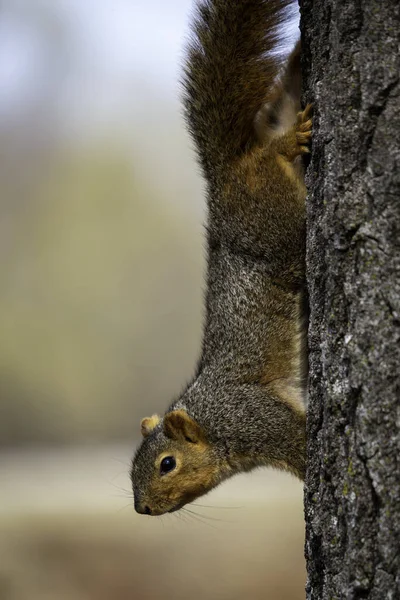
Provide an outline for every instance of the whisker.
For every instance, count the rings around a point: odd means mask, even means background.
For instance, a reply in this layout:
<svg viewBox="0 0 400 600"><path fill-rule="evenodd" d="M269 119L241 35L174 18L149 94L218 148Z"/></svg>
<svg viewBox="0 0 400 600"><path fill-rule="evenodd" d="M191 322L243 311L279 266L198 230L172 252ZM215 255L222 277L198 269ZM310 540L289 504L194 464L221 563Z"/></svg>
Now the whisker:
<svg viewBox="0 0 400 600"><path fill-rule="evenodd" d="M123 487L118 485L113 482L109 482L115 489L127 495L127 497L132 497L132 490L129 490Z"/></svg>
<svg viewBox="0 0 400 600"><path fill-rule="evenodd" d="M193 513L184 508L181 508L180 511L182 514L182 516L185 516L186 520L186 522L190 522L197 521L210 526L210 524L204 522Z"/></svg>
<svg viewBox="0 0 400 600"><path fill-rule="evenodd" d="M206 519L206 517L202 518L202 516L186 508L182 508L181 511L186 511L184 512L188 513L188 517L195 521L212 528L216 529L216 528L213 524L204 519Z"/></svg>
<svg viewBox="0 0 400 600"><path fill-rule="evenodd" d="M119 463L125 467L126 467L130 470L132 465L131 462L128 463L123 460L116 457L112 457L112 460Z"/></svg>
<svg viewBox="0 0 400 600"><path fill-rule="evenodd" d="M209 515L205 515L201 513L195 512L197 511L192 511L186 507L185 506L185 510L197 516L206 520L218 522L229 522L225 519L220 519Z"/></svg>
<svg viewBox="0 0 400 600"><path fill-rule="evenodd" d="M176 511L170 516L174 516L182 522L187 524L188 520L185 514L182 514L184 513L180 511Z"/></svg>
<svg viewBox="0 0 400 600"><path fill-rule="evenodd" d="M200 508L219 509L227 510L234 509L242 509L245 507L241 506L224 506L210 505L206 505L194 503L192 501L191 506L202 507Z"/></svg>
<svg viewBox="0 0 400 600"><path fill-rule="evenodd" d="M122 512L124 510L129 507L133 508L133 504L130 503L122 507L117 510L118 513Z"/></svg>
<svg viewBox="0 0 400 600"><path fill-rule="evenodd" d="M116 492L114 493L110 493L109 496L112 497L118 497L122 498L129 499L133 500L133 494L131 493L126 492L123 490L116 490Z"/></svg>
<svg viewBox="0 0 400 600"><path fill-rule="evenodd" d="M121 498L133 500L133 498L131 494L113 494L109 496L113 498Z"/></svg>
<svg viewBox="0 0 400 600"><path fill-rule="evenodd" d="M165 519L170 515L167 514L162 515L159 519L157 519L162 525L164 529L166 525ZM170 523L170 520L168 520L168 523Z"/></svg>
<svg viewBox="0 0 400 600"><path fill-rule="evenodd" d="M173 513L167 513L168 517L170 523L173 523L173 525L176 529L176 526L180 526L182 522L183 523L185 524L187 523L187 519L185 515L181 514L178 510Z"/></svg>

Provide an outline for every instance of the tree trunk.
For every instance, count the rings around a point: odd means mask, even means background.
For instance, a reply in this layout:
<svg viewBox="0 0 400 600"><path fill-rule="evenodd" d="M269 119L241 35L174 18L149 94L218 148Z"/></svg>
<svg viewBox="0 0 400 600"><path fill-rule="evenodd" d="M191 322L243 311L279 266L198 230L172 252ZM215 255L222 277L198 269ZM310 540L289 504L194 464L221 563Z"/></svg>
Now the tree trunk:
<svg viewBox="0 0 400 600"><path fill-rule="evenodd" d="M307 261L310 308L309 346L310 366L308 422L308 471L305 490L306 554L308 569L307 600L338 600L347 599L394 600L400 598L400 230L400 87L399 81L400 0L300 0L306 101L314 102L313 150L307 178L309 187Z"/></svg>

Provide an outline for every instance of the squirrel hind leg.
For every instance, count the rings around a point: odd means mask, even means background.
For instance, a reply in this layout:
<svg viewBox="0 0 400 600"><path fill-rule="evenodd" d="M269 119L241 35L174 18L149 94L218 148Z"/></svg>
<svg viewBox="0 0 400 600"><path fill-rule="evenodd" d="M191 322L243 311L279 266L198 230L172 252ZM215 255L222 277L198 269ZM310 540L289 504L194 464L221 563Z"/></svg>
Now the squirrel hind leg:
<svg viewBox="0 0 400 600"><path fill-rule="evenodd" d="M298 112L295 118L295 122L290 125L290 127L281 133L278 132L270 137L268 141L269 143L268 148L276 152L278 156L282 157L290 163L294 162L296 158L310 152L309 147L311 143L312 131L312 105L308 104L304 110Z"/></svg>
<svg viewBox="0 0 400 600"><path fill-rule="evenodd" d="M288 132L296 121L296 116L301 106L295 102L292 97L280 89L278 97L265 104L258 113L255 120L255 128L258 139L262 144L266 144L273 139L281 136Z"/></svg>
<svg viewBox="0 0 400 600"><path fill-rule="evenodd" d="M304 174L301 156L310 152L309 147L311 142L312 130L312 121L311 114L312 106L310 103L304 110L297 113L296 122L286 132L279 136L272 138L268 146L268 151L274 153L280 166L291 179L297 182L302 198L305 197Z"/></svg>
<svg viewBox="0 0 400 600"><path fill-rule="evenodd" d="M255 127L258 138L262 143L266 143L272 139L283 135L291 129L296 122L297 116L301 108L300 100L301 96L301 67L300 62L301 48L300 41L298 41L288 58L282 71L279 75L274 86L268 96L265 103L256 116L255 123Z"/></svg>
<svg viewBox="0 0 400 600"><path fill-rule="evenodd" d="M305 109L297 114L296 124L295 128L297 145L299 149L299 153L303 154L309 152L309 145L311 141L312 131L312 119L311 115L312 111L312 104L308 104Z"/></svg>

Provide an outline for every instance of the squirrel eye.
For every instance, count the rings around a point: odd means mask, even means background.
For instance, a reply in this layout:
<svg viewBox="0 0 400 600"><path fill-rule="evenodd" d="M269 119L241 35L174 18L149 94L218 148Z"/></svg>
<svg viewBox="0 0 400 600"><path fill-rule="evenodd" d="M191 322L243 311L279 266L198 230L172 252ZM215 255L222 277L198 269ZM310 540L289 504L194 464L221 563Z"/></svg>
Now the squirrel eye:
<svg viewBox="0 0 400 600"><path fill-rule="evenodd" d="M176 462L174 457L170 456L169 457L165 457L161 462L160 467L160 474L163 475L173 470L176 466Z"/></svg>

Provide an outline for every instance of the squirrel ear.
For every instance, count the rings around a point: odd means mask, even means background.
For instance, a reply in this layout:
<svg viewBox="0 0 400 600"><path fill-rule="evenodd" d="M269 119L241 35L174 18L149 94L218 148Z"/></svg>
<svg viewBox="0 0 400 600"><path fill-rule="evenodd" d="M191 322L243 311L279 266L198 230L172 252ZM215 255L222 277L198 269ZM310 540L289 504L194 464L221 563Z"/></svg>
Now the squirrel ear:
<svg viewBox="0 0 400 600"><path fill-rule="evenodd" d="M141 420L141 432L143 437L147 437L153 430L158 424L160 422L160 418L159 416L155 414L150 417L147 417Z"/></svg>
<svg viewBox="0 0 400 600"><path fill-rule="evenodd" d="M204 434L202 429L198 423L188 415L186 411L181 409L182 410L175 410L166 414L164 418L164 431L166 436L172 439L186 441L190 443L197 443L204 439Z"/></svg>

